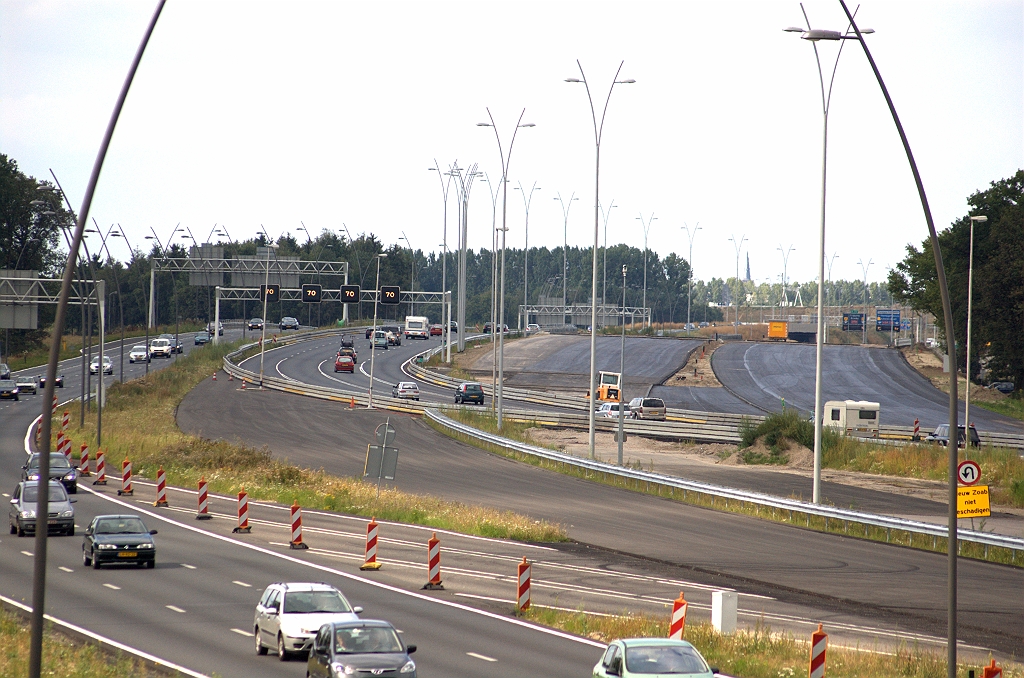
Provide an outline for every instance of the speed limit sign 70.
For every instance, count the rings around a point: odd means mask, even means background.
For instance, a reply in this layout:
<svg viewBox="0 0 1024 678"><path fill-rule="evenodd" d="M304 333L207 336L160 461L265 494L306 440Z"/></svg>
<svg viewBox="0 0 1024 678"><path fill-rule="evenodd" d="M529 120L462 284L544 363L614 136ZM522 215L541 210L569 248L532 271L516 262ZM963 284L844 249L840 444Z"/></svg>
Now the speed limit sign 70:
<svg viewBox="0 0 1024 678"><path fill-rule="evenodd" d="M962 485L975 485L980 479L981 471L980 466L975 462L970 460L966 460L959 463L957 470L958 482Z"/></svg>

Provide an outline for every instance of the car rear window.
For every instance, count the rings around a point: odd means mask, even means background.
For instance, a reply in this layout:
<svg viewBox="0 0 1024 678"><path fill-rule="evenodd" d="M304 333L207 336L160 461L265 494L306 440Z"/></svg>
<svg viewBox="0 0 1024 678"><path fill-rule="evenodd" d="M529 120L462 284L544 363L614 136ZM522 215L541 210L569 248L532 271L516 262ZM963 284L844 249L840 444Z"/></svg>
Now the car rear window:
<svg viewBox="0 0 1024 678"><path fill-rule="evenodd" d="M464 390L468 393L482 393L482 386L478 384L467 384Z"/></svg>
<svg viewBox="0 0 1024 678"><path fill-rule="evenodd" d="M656 408L664 408L665 406L664 401L658 398L649 398L643 400L642 405L643 407Z"/></svg>

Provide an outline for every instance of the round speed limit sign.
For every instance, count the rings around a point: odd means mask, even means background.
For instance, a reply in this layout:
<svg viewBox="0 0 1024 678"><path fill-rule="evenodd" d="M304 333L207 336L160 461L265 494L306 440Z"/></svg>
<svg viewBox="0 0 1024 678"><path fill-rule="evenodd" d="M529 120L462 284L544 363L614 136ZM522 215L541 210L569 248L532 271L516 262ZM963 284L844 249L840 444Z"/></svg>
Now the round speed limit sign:
<svg viewBox="0 0 1024 678"><path fill-rule="evenodd" d="M959 463L957 470L958 482L962 485L975 485L980 479L981 471L980 466L975 462L970 460L966 460Z"/></svg>

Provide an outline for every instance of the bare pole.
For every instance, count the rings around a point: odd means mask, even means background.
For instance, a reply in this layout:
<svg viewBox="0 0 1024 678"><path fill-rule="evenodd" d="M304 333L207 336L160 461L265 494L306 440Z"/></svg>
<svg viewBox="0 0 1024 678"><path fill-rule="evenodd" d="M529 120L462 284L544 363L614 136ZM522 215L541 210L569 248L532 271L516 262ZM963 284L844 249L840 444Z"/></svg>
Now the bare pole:
<svg viewBox="0 0 1024 678"><path fill-rule="evenodd" d="M29 678L39 678L41 673L43 629L45 606L45 584L48 528L39 528L40 517L48 515L49 457L52 413L51 408L60 351L60 342L71 286L71 281L93 197L106 154L123 105L147 44L166 1L160 0L137 51L114 108L92 170L74 232L68 259L65 265L53 329L42 408L40 440L40 461L37 502L37 526L36 530L33 581L33 597L30 638Z"/></svg>

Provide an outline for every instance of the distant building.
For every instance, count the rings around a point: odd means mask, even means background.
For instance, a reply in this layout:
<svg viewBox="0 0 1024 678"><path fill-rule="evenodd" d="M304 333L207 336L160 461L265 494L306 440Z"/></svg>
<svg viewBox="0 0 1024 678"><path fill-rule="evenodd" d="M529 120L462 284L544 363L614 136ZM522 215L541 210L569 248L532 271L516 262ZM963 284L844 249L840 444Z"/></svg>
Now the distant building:
<svg viewBox="0 0 1024 678"><path fill-rule="evenodd" d="M749 282L752 280L750 266L749 251L746 256L746 274L745 281Z"/></svg>

